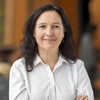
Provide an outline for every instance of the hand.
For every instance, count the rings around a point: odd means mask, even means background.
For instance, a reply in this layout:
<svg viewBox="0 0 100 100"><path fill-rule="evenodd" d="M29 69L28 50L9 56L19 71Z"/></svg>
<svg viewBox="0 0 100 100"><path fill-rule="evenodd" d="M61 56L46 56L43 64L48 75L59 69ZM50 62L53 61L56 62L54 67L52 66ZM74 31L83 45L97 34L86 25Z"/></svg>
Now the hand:
<svg viewBox="0 0 100 100"><path fill-rule="evenodd" d="M88 100L88 96L77 96L75 100Z"/></svg>

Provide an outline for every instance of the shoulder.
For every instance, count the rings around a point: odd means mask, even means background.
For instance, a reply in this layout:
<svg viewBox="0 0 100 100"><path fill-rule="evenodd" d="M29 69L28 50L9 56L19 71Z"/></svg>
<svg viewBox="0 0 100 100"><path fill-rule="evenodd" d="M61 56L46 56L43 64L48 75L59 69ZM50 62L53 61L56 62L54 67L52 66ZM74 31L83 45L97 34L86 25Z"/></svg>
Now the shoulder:
<svg viewBox="0 0 100 100"><path fill-rule="evenodd" d="M80 66L84 64L84 61L80 59L77 59L75 63L75 65Z"/></svg>
<svg viewBox="0 0 100 100"><path fill-rule="evenodd" d="M80 59L77 59L76 62L75 61L72 65L72 69L79 71L80 70L87 70L85 68L84 61Z"/></svg>
<svg viewBox="0 0 100 100"><path fill-rule="evenodd" d="M74 62L72 62L72 65L82 66L80 65L84 64L84 61L80 59L78 59Z"/></svg>
<svg viewBox="0 0 100 100"><path fill-rule="evenodd" d="M20 58L16 60L15 60L12 65L19 65L20 64L25 65L25 59L24 58Z"/></svg>
<svg viewBox="0 0 100 100"><path fill-rule="evenodd" d="M86 78L88 79L88 74L85 66L84 61L83 61L79 59L74 63L74 64L72 68L74 75L77 74L78 79L81 80L83 77L83 79Z"/></svg>
<svg viewBox="0 0 100 100"><path fill-rule="evenodd" d="M71 66L72 70L72 72L74 79L73 77L76 87L79 82L80 85L80 83L85 81L86 79L89 80L86 68L85 69L84 61L83 61L79 59L78 58L74 64L72 64L72 68Z"/></svg>
<svg viewBox="0 0 100 100"><path fill-rule="evenodd" d="M25 71L26 70L25 63L25 59L24 58L20 58L15 61L13 63L11 67L10 71Z"/></svg>

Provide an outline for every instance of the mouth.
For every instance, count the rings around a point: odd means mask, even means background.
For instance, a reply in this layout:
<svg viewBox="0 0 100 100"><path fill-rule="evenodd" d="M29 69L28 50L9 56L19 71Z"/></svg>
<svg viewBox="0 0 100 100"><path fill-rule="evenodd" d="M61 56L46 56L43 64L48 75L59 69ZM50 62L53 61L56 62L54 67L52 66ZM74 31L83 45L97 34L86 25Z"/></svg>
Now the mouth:
<svg viewBox="0 0 100 100"><path fill-rule="evenodd" d="M56 39L43 39L43 40L52 42L56 41Z"/></svg>

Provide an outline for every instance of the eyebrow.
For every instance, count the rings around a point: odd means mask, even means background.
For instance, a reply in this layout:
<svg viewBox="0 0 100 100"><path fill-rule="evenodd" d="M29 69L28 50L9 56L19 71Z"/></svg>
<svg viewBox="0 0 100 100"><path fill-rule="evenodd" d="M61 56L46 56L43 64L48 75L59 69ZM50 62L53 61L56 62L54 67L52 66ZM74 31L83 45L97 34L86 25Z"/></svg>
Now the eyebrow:
<svg viewBox="0 0 100 100"><path fill-rule="evenodd" d="M57 22L52 23L55 24L61 25L61 23ZM40 24L36 24L39 25L43 25L47 23L38 23Z"/></svg>
<svg viewBox="0 0 100 100"><path fill-rule="evenodd" d="M61 25L62 23L55 22L55 23L52 24L57 24Z"/></svg>

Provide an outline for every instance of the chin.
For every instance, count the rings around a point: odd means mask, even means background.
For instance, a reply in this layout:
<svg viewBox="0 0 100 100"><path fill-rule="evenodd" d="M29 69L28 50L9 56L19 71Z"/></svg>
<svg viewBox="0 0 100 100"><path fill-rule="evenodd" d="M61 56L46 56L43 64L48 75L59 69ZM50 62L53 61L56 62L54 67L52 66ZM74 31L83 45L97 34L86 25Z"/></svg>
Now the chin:
<svg viewBox="0 0 100 100"><path fill-rule="evenodd" d="M56 49L54 45L52 46L48 46L44 47L45 50L49 50Z"/></svg>

